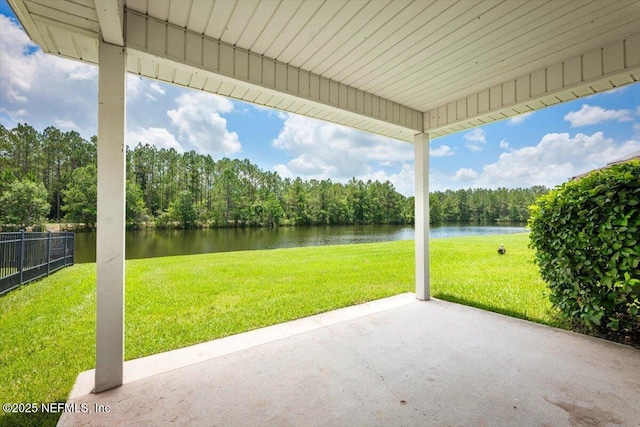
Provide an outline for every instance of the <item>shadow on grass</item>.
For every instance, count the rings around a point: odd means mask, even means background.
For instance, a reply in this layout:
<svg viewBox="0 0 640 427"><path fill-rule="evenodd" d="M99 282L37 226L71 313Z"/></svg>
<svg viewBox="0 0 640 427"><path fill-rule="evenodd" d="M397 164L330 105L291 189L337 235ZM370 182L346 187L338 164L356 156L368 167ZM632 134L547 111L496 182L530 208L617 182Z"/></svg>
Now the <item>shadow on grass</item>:
<svg viewBox="0 0 640 427"><path fill-rule="evenodd" d="M531 318L524 313L507 308L484 303L458 296L445 293L435 293L434 297L443 300L477 308L492 312L541 324L563 329L570 329L570 325L566 320L561 318L557 313L549 312L549 319Z"/></svg>
<svg viewBox="0 0 640 427"><path fill-rule="evenodd" d="M497 307L493 305L480 302L445 293L439 293L432 295L436 298L446 301L473 307L541 324L561 329L567 330L584 335L602 339L634 347L640 350L640 330L613 332L615 331L591 331L584 327L577 324L572 324L570 320L563 318L560 313L549 311L548 315L548 319L530 318L524 313L518 312L502 307Z"/></svg>

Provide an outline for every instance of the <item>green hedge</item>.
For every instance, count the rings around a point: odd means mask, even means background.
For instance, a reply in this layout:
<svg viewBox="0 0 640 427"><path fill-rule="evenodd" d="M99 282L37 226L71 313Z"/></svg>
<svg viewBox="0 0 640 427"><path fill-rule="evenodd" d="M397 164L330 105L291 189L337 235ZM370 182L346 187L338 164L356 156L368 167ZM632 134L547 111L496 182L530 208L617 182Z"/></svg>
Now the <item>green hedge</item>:
<svg viewBox="0 0 640 427"><path fill-rule="evenodd" d="M636 337L640 335L640 201L640 161L633 161L591 173L583 178L568 182L537 199L531 210L529 225L531 229L530 245L535 251L535 261L550 289L550 301L577 326L587 327L590 331L606 335L615 334Z"/></svg>

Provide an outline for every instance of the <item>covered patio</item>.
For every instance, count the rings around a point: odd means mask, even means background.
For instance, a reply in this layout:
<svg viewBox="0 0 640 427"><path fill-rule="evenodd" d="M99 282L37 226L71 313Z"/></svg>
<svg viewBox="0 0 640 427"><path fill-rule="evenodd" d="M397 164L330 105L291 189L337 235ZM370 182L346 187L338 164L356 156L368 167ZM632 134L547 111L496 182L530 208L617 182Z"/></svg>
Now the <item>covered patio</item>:
<svg viewBox="0 0 640 427"><path fill-rule="evenodd" d="M330 424L487 424L559 425L595 421L625 425L639 418L633 403L638 401L638 351L442 302L429 300L429 139L636 82L640 77L640 3L635 0L554 1L502 0L375 1L89 0L7 0L30 37L45 52L99 66L96 370L81 376L82 392L75 392L72 400L111 403L122 423L139 425L188 424L186 416L207 425L244 424L315 424L320 419ZM404 305L205 360L152 376L128 373L128 367L155 363L155 359L124 363L124 307L125 119L126 72L343 125L405 141L415 146L415 292ZM103 422L99 416L66 413L60 423ZM580 372L590 372L589 377L581 380Z"/></svg>
<svg viewBox="0 0 640 427"><path fill-rule="evenodd" d="M396 296L124 363L125 385L109 391L92 395L93 371L82 373L68 401L79 409L83 403L91 413L65 413L59 421L60 427L132 425L139 426L260 426L264 425L329 426L640 426L640 351L625 346L473 308L434 299L420 303L412 293ZM110 413L95 413L108 405Z"/></svg>

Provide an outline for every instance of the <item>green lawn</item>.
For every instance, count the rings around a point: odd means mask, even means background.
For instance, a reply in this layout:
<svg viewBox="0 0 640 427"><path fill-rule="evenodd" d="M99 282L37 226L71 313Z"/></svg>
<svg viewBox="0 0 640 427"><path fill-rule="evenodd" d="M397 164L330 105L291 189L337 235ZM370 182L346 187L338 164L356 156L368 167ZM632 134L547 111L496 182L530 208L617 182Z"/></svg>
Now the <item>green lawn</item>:
<svg viewBox="0 0 640 427"><path fill-rule="evenodd" d="M126 261L126 359L132 359L346 306L414 290L414 266L413 241L210 254ZM95 264L83 264L64 269L46 279L27 285L0 298L0 403L13 403L65 401L78 373L94 367L95 349ZM549 324L558 324L545 295L545 287L532 263L527 234L434 240L431 244L432 296ZM58 416L3 416L0 412L0 425L55 425ZM508 250L506 256L499 256L495 250L503 242Z"/></svg>

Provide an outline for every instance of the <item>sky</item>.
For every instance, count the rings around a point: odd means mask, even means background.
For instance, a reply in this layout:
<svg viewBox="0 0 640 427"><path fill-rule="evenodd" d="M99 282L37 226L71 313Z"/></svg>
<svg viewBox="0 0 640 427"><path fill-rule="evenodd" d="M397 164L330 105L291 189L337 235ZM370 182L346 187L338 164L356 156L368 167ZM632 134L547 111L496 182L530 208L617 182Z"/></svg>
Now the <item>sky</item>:
<svg viewBox="0 0 640 427"><path fill-rule="evenodd" d="M412 144L301 116L159 82L133 75L127 75L127 94L126 143L131 149L141 142L181 152L192 150L219 159L224 157L247 159L264 170L276 171L283 177L310 179L330 179L335 182L346 182L353 177L364 180L391 181L399 192L409 196L414 194L414 156ZM430 191L466 188L529 187L535 185L554 187L575 176L640 150L640 82L610 91L431 140L430 145ZM40 131L51 125L65 131L76 131L87 140L97 133L97 67L43 53L26 35L5 0L0 0L0 123L9 129L26 122Z"/></svg>

